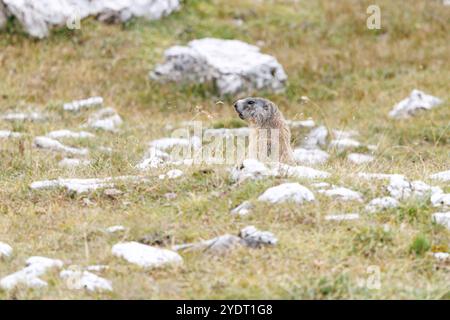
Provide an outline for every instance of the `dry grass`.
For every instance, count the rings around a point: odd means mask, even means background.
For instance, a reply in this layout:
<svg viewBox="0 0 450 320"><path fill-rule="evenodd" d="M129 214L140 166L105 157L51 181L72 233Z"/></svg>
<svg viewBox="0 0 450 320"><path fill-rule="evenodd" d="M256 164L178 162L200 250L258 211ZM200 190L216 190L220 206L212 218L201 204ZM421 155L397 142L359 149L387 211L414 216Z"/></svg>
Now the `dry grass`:
<svg viewBox="0 0 450 320"><path fill-rule="evenodd" d="M222 168L214 168L212 173L201 172L199 168L188 168L184 177L174 182L155 179L149 184L119 187L126 193L114 201L97 192L84 196L74 196L61 191L32 192L28 187L31 181L61 177L98 177L138 173L134 166L142 156L148 140L170 135L163 126L197 118L212 124L235 117L229 105L235 97L227 97L221 105L208 86L181 86L156 84L147 79L147 74L168 46L207 36L241 39L253 43L264 41L263 51L275 55L288 72L289 84L284 95L260 93L276 102L290 119L310 118L331 128L360 130L362 143L379 145L376 162L366 166L351 166L342 155L336 155L322 168L334 173L330 181L361 191L367 200L383 194L382 184L355 180L350 174L358 170L402 173L411 178L425 179L431 173L449 168L449 70L448 66L450 9L442 6L440 1L257 1L188 0L180 12L158 22L135 21L124 26L105 25L92 20L83 21L81 31L56 30L50 39L38 42L27 38L12 24L7 33L0 33L0 111L12 110L34 105L51 114L51 122L12 124L0 121L1 129L16 129L26 136L18 141L0 141L0 240L11 244L15 251L13 260L0 262L0 276L16 271L30 255L42 255L62 259L69 265L109 264L111 268L102 274L113 281L114 293L103 295L69 291L55 273L46 276L49 286L47 290L0 292L0 299L15 298L146 298L415 298L424 299L449 297L449 267L438 267L429 251L449 250L449 231L430 222L434 210L428 202L406 202L398 209L378 215L365 215L358 221L343 223L323 222L323 214L357 211L363 208L363 204L340 203L319 195L315 204L272 206L259 204L251 215L241 218L231 216L228 211L243 200L255 198L266 188L282 181L275 179L246 183L239 188L233 186ZM225 257L213 258L199 254L185 254L183 267L144 271L111 257L111 246L121 240L136 240L149 233L168 235L173 243L206 239L226 233L237 233L240 228L250 224L273 232L280 238L277 247L257 250L237 250ZM54 129L77 128L89 114L70 115L60 111L61 102L99 94L124 117L125 125L119 134L98 133L95 141L80 144L93 148L93 166L68 171L57 167L60 156L31 148L32 138ZM408 95L415 87L447 100L444 105L413 119L401 122L389 120L386 115L394 104ZM374 32L366 28L366 7L374 2L380 5L382 13L382 29ZM367 266L378 265L381 270L381 290L372 290L357 284L368 277ZM417 236L424 237L432 246L422 256L410 250ZM130 230L120 236L109 235L101 231L116 223L127 226ZM110 157L94 149L97 145L113 147L114 151ZM163 195L175 191L179 197L169 202ZM244 20L242 27L232 23L235 17ZM300 96L308 96L312 102L303 104Z"/></svg>

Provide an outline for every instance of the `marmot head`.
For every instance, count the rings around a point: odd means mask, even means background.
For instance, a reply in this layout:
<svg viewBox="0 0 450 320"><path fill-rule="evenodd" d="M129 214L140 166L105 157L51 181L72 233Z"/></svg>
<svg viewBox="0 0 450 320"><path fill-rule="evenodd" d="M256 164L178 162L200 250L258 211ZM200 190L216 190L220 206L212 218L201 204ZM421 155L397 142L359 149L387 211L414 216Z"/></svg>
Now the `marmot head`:
<svg viewBox="0 0 450 320"><path fill-rule="evenodd" d="M268 100L263 98L253 97L248 97L250 98L240 99L234 103L234 107L240 118L249 122L256 125L261 126L279 116L279 111L277 106L272 102Z"/></svg>

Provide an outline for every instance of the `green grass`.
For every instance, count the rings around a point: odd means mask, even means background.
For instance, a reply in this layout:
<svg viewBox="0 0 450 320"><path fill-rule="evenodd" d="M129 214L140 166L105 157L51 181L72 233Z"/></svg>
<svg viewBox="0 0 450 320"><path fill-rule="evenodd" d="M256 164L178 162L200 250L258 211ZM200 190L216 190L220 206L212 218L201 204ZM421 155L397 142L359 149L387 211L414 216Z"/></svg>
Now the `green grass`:
<svg viewBox="0 0 450 320"><path fill-rule="evenodd" d="M300 206L288 204L278 206L256 203L252 213L244 217L231 216L228 211L245 200L254 200L267 188L289 180L276 178L234 186L223 166L182 169L186 174L178 180L158 180L158 172L148 172L150 183L136 185L122 184L117 187L125 193L113 199L99 191L85 195L73 195L61 190L32 192L28 186L32 181L62 177L100 177L140 173L134 167L141 159L150 140L171 135L165 126L198 119L212 127L241 127L231 104L237 97L218 97L212 85L159 84L149 80L147 75L154 65L163 60L163 51L170 46L203 37L236 39L259 44L264 52L276 56L288 74L288 84L284 94L256 93L277 103L287 118L297 120L311 119L330 128L359 130L361 143L378 145L375 162L362 166L350 165L343 155L332 154L329 163L317 167L333 174L327 181L361 191L366 201L386 194L383 183L355 179L352 174L358 171L401 173L412 179L426 180L430 173L449 169L450 71L448 67L450 8L441 6L441 1L355 1L265 1L185 0L181 10L159 21L134 20L124 25L108 25L89 19L83 21L81 31L55 30L48 39L38 41L28 38L12 20L0 35L0 112L34 106L50 115L50 121L42 123L0 123L0 129L18 130L25 135L19 140L0 140L0 240L14 246L14 258L0 262L0 277L17 271L31 254L63 259L67 265L108 264L110 269L100 274L113 281L114 292L110 294L92 294L68 290L55 271L42 278L50 282L47 289L34 291L21 288L12 292L0 292L0 299L114 298L123 299L191 298L386 299L448 299L449 266L438 266L430 252L449 251L449 230L430 221L435 210L428 201L405 202L397 209L371 215L363 213L364 203L338 202L316 193L318 201ZM213 257L197 253L183 253L184 266L148 271L142 270L111 256L111 246L120 241L137 241L148 235L165 240L167 245L212 238L226 233L236 234L248 224L273 232L280 241L274 248L237 249L224 257ZM68 144L92 148L90 166L73 170L61 169L56 165L62 156L32 148L33 137L58 129L78 129L90 113L71 114L60 111L63 102L94 95L104 96L107 105L116 108L126 121L119 134L97 132L95 141L67 141ZM389 110L415 87L446 100L442 106L405 121L393 121L386 116ZM376 31L366 29L366 7L373 3L381 5L382 30ZM359 284L371 275L367 271L370 266L380 267L382 288L375 291ZM361 220L341 223L323 221L324 214L361 212ZM123 235L109 235L102 230L118 223L129 228ZM112 147L111 156L98 150L98 146ZM165 193L177 193L175 200L167 200ZM233 19L243 19L243 26L236 25ZM450 186L440 183L441 187L448 192ZM298 180L308 187L311 181ZM303 138L297 133L294 142Z"/></svg>

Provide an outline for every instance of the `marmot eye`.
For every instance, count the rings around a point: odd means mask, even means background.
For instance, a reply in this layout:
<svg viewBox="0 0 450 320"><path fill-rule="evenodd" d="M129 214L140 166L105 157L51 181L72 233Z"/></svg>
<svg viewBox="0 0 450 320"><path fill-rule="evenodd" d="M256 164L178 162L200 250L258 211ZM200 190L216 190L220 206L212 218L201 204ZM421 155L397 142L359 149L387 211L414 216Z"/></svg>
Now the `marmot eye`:
<svg viewBox="0 0 450 320"><path fill-rule="evenodd" d="M247 102L249 103L247 104L251 105L255 104L255 101L253 100L251 100Z"/></svg>

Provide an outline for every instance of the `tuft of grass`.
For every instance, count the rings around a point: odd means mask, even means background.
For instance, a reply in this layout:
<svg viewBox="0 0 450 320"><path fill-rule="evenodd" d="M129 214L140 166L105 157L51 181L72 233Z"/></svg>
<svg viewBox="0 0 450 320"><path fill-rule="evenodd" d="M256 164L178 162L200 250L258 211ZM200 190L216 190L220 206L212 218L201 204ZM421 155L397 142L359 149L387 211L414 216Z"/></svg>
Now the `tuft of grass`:
<svg viewBox="0 0 450 320"><path fill-rule="evenodd" d="M416 236L410 246L410 253L413 253L418 256L422 256L432 248L428 239L425 235L421 234Z"/></svg>

